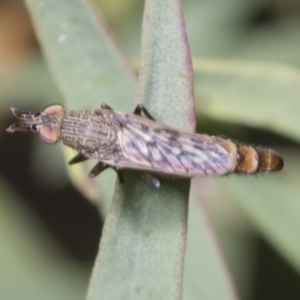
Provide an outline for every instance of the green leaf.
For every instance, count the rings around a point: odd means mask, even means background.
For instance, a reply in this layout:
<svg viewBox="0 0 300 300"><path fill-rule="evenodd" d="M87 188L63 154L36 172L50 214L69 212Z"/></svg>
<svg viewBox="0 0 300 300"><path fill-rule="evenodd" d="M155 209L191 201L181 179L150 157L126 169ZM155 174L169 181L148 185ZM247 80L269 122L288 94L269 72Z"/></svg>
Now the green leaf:
<svg viewBox="0 0 300 300"><path fill-rule="evenodd" d="M29 10L46 59L48 63L57 86L61 93L63 100L57 100L57 102L65 101L67 109L98 109L103 102L118 110L129 110L134 94L135 78L121 52L116 46L111 35L106 29L103 22L92 5L88 1L28 0L26 2ZM94 163L89 162L67 168L76 187L93 201L98 202L101 194L101 203L102 211L106 212L113 192L113 184L116 175L112 172L107 172L95 180L90 180L87 175ZM68 159L75 155L74 151L68 151Z"/></svg>
<svg viewBox="0 0 300 300"><path fill-rule="evenodd" d="M197 105L197 112L201 112L211 117L221 120L233 122L238 122L246 125L263 127L295 139L300 140L300 124L296 124L299 120L298 113L300 110L300 98L299 94L300 76L300 72L296 69L276 64L259 63L239 61L205 60L195 60L195 82Z"/></svg>
<svg viewBox="0 0 300 300"><path fill-rule="evenodd" d="M163 180L161 187L157 190L141 179L137 173L129 172L124 175L125 184L118 187L115 193L112 206L105 223L100 249L88 294L88 299L180 299L181 295L183 261L186 237L187 213L189 186L189 180ZM155 0L148 0L145 7L142 38L142 57L136 101L145 103L150 112L159 122L190 131L194 129L192 70L189 50L182 15L180 1L176 0L159 1Z"/></svg>
<svg viewBox="0 0 300 300"><path fill-rule="evenodd" d="M99 108L102 101L107 101L113 106L118 106L117 108L121 110L129 109L130 105L130 100L133 96L134 78L133 73L130 74L130 69L125 60L114 43L111 35L107 32L103 22L93 6L87 1L63 1L27 0L26 2L31 13L42 48L57 85L62 94L67 106L73 109L92 109Z"/></svg>
<svg viewBox="0 0 300 300"><path fill-rule="evenodd" d="M225 262L224 258L214 235L211 222L209 222L207 214L207 209L203 203L205 199L201 199L199 196L195 198L198 195L193 195L190 202L188 230L188 237L184 273L184 280L183 299L187 300L208 299L214 300L221 299L227 300L237 299L235 288ZM201 189L205 188L207 192L210 188L204 185L197 188ZM198 200L196 204L196 199Z"/></svg>

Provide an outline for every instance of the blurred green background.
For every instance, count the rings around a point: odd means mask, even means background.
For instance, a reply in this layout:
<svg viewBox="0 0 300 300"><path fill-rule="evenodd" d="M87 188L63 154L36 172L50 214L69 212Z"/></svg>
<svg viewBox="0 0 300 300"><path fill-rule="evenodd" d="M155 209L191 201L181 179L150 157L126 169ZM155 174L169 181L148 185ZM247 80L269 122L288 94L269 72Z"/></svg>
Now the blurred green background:
<svg viewBox="0 0 300 300"><path fill-rule="evenodd" d="M282 173L262 178L239 177L216 179L195 179L192 189L192 198L200 201L208 208L210 221L219 238L221 247L242 299L300 299L299 257L295 254L300 248L300 200L299 188L300 94L300 77L298 70L300 63L300 2L295 0L279 1L230 0L225 1L182 0L192 55L194 59L196 103L198 121L197 132L228 136L235 140L274 148L285 156L286 168ZM84 299L92 267L98 248L102 222L96 207L88 201L71 185L67 172L72 172L72 168L66 167L60 145L50 147L39 142L36 136L28 134L7 135L4 129L14 121L9 106L37 111L50 104L62 101L43 59L23 0L1 0L0 5L0 112L1 116L0 147L0 299ZM135 64L139 59L143 1L99 0L95 2L121 47ZM189 235L188 247L197 252L197 246ZM99 105L104 101L99 98Z"/></svg>

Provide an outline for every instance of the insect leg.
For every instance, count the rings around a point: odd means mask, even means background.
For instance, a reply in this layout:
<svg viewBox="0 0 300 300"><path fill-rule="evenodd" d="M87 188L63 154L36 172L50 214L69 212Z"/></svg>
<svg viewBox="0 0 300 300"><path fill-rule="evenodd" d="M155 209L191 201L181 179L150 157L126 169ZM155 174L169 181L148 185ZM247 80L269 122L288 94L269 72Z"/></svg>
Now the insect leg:
<svg viewBox="0 0 300 300"><path fill-rule="evenodd" d="M101 103L101 108L104 109L113 110L111 107L104 103L102 105Z"/></svg>
<svg viewBox="0 0 300 300"><path fill-rule="evenodd" d="M155 120L152 116L144 106L144 105L140 103L138 104L137 104L133 111L133 114L139 115L140 116L142 112L151 120L155 121Z"/></svg>
<svg viewBox="0 0 300 300"><path fill-rule="evenodd" d="M120 172L120 171L113 167L105 164L101 162L98 162L92 169L89 174L90 179L95 177L108 168L111 168L115 170L118 176L120 182L123 183L123 178Z"/></svg>
<svg viewBox="0 0 300 300"><path fill-rule="evenodd" d="M151 174L144 172L139 174L141 175L140 176L144 179L150 184L156 188L159 188L160 186L160 181L156 178L151 175Z"/></svg>
<svg viewBox="0 0 300 300"><path fill-rule="evenodd" d="M89 158L84 156L82 153L79 153L71 159L68 163L70 165L76 164L77 163L82 162L89 159Z"/></svg>
<svg viewBox="0 0 300 300"><path fill-rule="evenodd" d="M118 178L120 182L120 183L124 183L124 180L120 170L118 170L115 168L113 168L117 174Z"/></svg>
<svg viewBox="0 0 300 300"><path fill-rule="evenodd" d="M90 179L91 178L95 177L101 173L101 172L110 167L109 165L105 165L104 163L100 162L98 162L92 169L89 174Z"/></svg>

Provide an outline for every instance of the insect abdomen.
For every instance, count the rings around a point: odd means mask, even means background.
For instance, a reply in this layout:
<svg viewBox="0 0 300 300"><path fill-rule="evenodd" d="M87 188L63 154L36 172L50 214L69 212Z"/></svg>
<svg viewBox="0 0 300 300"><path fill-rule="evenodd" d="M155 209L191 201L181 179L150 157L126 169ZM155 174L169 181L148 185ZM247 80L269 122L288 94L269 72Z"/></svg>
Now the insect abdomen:
<svg viewBox="0 0 300 300"><path fill-rule="evenodd" d="M238 145L237 148L237 163L234 172L237 173L244 173L248 174L261 173L280 171L283 167L284 163L282 158L274 151L270 149L264 149Z"/></svg>

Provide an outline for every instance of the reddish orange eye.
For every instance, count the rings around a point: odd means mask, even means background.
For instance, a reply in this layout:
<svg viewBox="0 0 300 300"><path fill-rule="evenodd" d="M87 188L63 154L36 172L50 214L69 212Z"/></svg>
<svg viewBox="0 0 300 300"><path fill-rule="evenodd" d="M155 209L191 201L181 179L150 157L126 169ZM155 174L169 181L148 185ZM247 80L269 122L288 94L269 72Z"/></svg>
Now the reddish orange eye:
<svg viewBox="0 0 300 300"><path fill-rule="evenodd" d="M53 105L51 105L47 107L43 110L43 113L45 113L49 115L58 114L60 114L64 109L65 108L61 105L57 104Z"/></svg>
<svg viewBox="0 0 300 300"><path fill-rule="evenodd" d="M45 142L49 144L54 144L58 141L58 137L57 132L55 128L51 128L50 126L44 126L46 127L42 127L39 131L39 138Z"/></svg>

